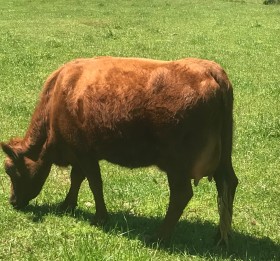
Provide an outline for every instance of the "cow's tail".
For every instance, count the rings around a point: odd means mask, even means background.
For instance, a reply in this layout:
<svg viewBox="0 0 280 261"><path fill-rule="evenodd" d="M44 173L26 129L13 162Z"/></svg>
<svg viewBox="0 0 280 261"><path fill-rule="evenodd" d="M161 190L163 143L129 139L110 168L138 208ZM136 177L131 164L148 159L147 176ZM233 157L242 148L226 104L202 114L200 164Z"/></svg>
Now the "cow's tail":
<svg viewBox="0 0 280 261"><path fill-rule="evenodd" d="M225 73L223 77L219 79L219 84L221 88L222 94L222 118L221 141L222 149L221 153L221 157L219 166L214 176L218 193L217 200L218 207L220 218L219 228L217 241L218 245L224 242L228 247L228 237L230 233L231 229L233 209L233 204L235 192L238 182L238 180L233 169L231 155L232 157L232 149L233 127L233 91L232 86Z"/></svg>

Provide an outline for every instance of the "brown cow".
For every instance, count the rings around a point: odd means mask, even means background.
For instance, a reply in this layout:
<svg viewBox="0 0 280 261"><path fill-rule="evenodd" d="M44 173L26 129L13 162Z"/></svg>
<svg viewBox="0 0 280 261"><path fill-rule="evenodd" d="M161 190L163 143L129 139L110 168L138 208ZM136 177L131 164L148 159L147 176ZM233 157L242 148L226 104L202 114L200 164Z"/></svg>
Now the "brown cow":
<svg viewBox="0 0 280 261"><path fill-rule="evenodd" d="M64 209L76 207L79 188L83 180L87 178L94 197L96 208L95 223L103 223L108 215L103 196L102 181L98 161L104 159L110 162L131 168L155 165L167 173L170 191L170 202L164 221L158 232L158 239L165 239L169 237L187 204L193 195L191 179L197 184L202 177L208 176L209 180L214 177L218 193L218 205L220 218L219 241L227 243L231 226L234 195L238 182L232 166L232 124L233 94L231 85L226 74L218 64L210 61L190 58L176 61L162 61L133 58L100 57L93 59L78 59L66 64L56 71L47 79L27 132L23 139L13 139L7 143L1 143L1 147L6 154L5 169L11 180L12 185L10 203L16 208L22 208L39 194L49 174L52 164L60 166L72 165L71 178L71 187L62 205Z"/></svg>

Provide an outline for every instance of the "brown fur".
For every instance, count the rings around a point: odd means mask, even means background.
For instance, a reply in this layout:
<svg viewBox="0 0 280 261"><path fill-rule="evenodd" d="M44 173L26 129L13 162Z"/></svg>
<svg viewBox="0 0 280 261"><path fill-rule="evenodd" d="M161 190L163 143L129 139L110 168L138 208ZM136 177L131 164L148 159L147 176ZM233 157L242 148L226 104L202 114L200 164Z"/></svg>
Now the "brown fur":
<svg viewBox="0 0 280 261"><path fill-rule="evenodd" d="M93 59L79 59L66 64L52 74L45 83L41 97L33 115L30 125L23 139L11 140L8 144L2 143L2 149L8 155L5 165L6 172L10 175L12 183L11 203L17 207L21 207L38 195L49 173L51 165L72 166L70 190L62 206L66 208L74 208L77 203L78 192L82 181L87 178L95 199L96 207L95 221L98 223L106 220L107 212L103 197L102 183L98 161L102 159L128 167L137 167L155 165L167 173L170 190L170 204L164 221L157 236L162 239L169 237L193 193L190 181L194 178L196 186L203 176L214 177L218 190L220 221L220 238L226 242L230 228L233 202L237 181L231 162L232 138L232 108L233 100L231 84L222 68L214 62L197 59L185 59L172 62L133 58L100 57Z"/></svg>

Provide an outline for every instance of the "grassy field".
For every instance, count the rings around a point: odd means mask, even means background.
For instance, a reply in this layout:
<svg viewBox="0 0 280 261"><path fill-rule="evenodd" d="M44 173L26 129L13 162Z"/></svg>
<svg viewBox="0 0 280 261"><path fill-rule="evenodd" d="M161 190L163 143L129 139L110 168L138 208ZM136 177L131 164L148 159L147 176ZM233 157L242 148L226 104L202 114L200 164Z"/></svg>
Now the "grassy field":
<svg viewBox="0 0 280 261"><path fill-rule="evenodd" d="M280 5L264 5L262 0L227 1L189 0L140 0L136 1L44 0L1 0L0 16L0 141L7 141L10 137L24 135L43 83L47 76L60 65L71 59L104 55L123 56L137 56L169 60L192 56L218 61L226 70L234 86L235 102L234 114L235 126L233 161L240 183L237 192L234 211L233 236L229 250L214 247L213 241L218 220L215 184L204 180L194 190L194 197L184 212L169 246L145 243L146 235L151 235L156 229L164 216L169 194L165 175L155 168L130 170L101 161L101 168L103 173L105 197L110 214L109 223L102 228L90 227L90 220L94 211L92 196L87 183L83 184L79 200L79 206L73 214L59 213L57 206L63 200L69 186L68 170L54 167L41 194L23 211L15 211L9 204L9 179L0 166L0 260L174 260L280 260L280 19ZM4 161L4 154L0 153L0 161Z"/></svg>

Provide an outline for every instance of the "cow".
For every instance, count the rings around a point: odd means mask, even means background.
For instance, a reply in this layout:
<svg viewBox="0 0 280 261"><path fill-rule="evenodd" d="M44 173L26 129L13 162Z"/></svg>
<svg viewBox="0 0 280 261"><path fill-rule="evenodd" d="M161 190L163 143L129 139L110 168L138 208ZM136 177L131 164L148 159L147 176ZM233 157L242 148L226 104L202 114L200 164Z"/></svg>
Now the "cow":
<svg viewBox="0 0 280 261"><path fill-rule="evenodd" d="M14 208L21 209L39 194L49 174L52 165L72 167L70 176L71 182L69 191L61 206L64 209L74 209L77 205L78 193L83 180L87 179L94 197L96 212L92 222L97 225L104 224L108 217L107 209L104 201L102 181L99 164L100 159L131 168L145 167L153 165L166 173L170 192L167 212L157 234L158 240L166 240L170 237L187 204L193 196L192 179L196 186L201 178L206 177L210 180L214 178L216 186L219 215L218 242L227 244L231 228L234 196L238 182L232 164L233 112L233 88L224 70L215 62L201 59L189 58L172 61L164 61L140 58L98 57L73 60L65 64L51 74L46 81L25 136L21 138L13 138L8 143L1 142L1 147L6 155L4 167L11 181L11 189L10 202Z"/></svg>

